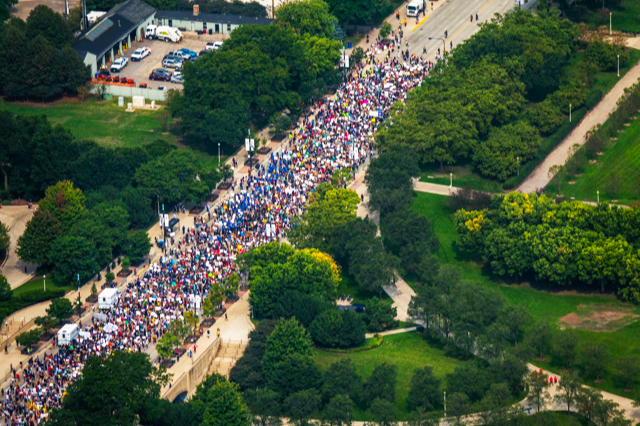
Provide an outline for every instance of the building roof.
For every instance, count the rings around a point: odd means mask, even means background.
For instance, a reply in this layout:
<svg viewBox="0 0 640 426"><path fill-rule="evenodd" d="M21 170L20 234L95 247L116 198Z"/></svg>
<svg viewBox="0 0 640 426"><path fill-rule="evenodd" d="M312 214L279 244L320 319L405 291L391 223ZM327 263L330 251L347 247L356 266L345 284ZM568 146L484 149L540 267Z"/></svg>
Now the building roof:
<svg viewBox="0 0 640 426"><path fill-rule="evenodd" d="M122 39L135 28L138 23L134 23L119 14L114 14L109 17L103 19L87 31L84 31L78 38L73 47L80 54L80 52L88 52L94 54L99 57L109 49L117 42Z"/></svg>
<svg viewBox="0 0 640 426"><path fill-rule="evenodd" d="M140 0L128 0L126 1L115 5L106 15L107 18L116 14L118 14L131 22L135 23L137 25L139 24L155 13L156 9Z"/></svg>
<svg viewBox="0 0 640 426"><path fill-rule="evenodd" d="M198 15L194 15L192 11L177 11L157 10L155 18L158 19L172 19L190 21L238 25L249 25L253 24L264 25L269 25L274 20L267 18L263 18L229 15L205 13L199 13Z"/></svg>

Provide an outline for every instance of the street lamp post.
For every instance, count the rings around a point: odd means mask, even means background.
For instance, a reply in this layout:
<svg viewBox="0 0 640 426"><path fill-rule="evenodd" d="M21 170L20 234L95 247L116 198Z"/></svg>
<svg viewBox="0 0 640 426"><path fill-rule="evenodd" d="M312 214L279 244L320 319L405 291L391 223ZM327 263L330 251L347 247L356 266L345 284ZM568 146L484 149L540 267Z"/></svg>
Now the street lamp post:
<svg viewBox="0 0 640 426"><path fill-rule="evenodd" d="M446 419L447 414L446 416L446 391L444 391L444 416Z"/></svg>
<svg viewBox="0 0 640 426"><path fill-rule="evenodd" d="M569 105L570 109L570 123L572 120L572 106L571 104Z"/></svg>
<svg viewBox="0 0 640 426"><path fill-rule="evenodd" d="M610 11L610 36L612 33L612 14Z"/></svg>
<svg viewBox="0 0 640 426"><path fill-rule="evenodd" d="M220 167L220 142L218 142L218 167Z"/></svg>
<svg viewBox="0 0 640 426"><path fill-rule="evenodd" d="M597 203L599 203L599 190L597 190Z"/></svg>
<svg viewBox="0 0 640 426"><path fill-rule="evenodd" d="M450 172L450 189L452 189L452 172Z"/></svg>
<svg viewBox="0 0 640 426"><path fill-rule="evenodd" d="M620 77L619 61L619 55L617 55L617 76Z"/></svg>
<svg viewBox="0 0 640 426"><path fill-rule="evenodd" d="M46 275L43 275L44 291L45 293L46 291Z"/></svg>

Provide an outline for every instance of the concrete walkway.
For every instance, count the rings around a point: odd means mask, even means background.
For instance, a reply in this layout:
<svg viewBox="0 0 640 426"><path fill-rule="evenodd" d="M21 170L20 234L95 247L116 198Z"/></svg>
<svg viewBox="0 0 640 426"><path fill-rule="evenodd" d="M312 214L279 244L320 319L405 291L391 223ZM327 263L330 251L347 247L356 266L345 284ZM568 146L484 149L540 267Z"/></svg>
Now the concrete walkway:
<svg viewBox="0 0 640 426"><path fill-rule="evenodd" d="M33 277L36 269L37 265L29 264L21 261L16 254L17 242L19 238L24 232L27 223L33 215L37 207L30 209L26 206L3 206L0 209L0 222L8 228L11 241L8 257L4 265L0 265L0 273L6 277L12 289L18 287ZM25 274L25 267L27 267L27 271Z"/></svg>
<svg viewBox="0 0 640 426"><path fill-rule="evenodd" d="M375 336L376 334L380 336L386 336L405 333L410 332L416 331L418 327L407 327L409 328L396 329L378 333L366 333L365 336L367 338L371 338Z"/></svg>
<svg viewBox="0 0 640 426"><path fill-rule="evenodd" d="M541 188L545 188L552 178L549 174L549 169L556 165L564 165L569 157L571 149L575 145L581 146L586 142L585 135L598 124L602 124L608 119L611 112L617 108L617 103L624 93L625 89L637 83L640 76L640 63L638 63L625 74L620 80L604 97L582 120L573 130L531 173L515 190L524 193L532 193Z"/></svg>

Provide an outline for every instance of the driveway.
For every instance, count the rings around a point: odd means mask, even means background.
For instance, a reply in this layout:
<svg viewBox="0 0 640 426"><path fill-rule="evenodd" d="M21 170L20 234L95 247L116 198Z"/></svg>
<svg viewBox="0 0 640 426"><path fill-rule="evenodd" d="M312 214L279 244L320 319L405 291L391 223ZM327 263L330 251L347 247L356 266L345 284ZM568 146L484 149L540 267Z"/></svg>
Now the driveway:
<svg viewBox="0 0 640 426"><path fill-rule="evenodd" d="M0 209L0 222L8 227L11 243L6 263L0 268L0 272L5 275L12 289L17 287L32 278L37 265L29 264L22 262L15 253L18 239L23 233L26 227L26 223L30 220L36 208L29 209L28 206L3 206ZM27 273L25 273L25 267L27 267Z"/></svg>

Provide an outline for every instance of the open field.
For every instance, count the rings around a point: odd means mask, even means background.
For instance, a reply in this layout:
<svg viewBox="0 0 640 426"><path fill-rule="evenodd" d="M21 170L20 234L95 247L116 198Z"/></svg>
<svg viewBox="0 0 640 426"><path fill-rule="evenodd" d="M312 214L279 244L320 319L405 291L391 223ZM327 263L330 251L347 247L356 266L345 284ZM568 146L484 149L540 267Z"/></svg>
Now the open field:
<svg viewBox="0 0 640 426"><path fill-rule="evenodd" d="M612 13L611 20L612 30L617 31L629 32L637 34L640 33L640 3L636 0L622 0L619 2L605 2L606 9L588 10L583 7L573 7L568 10L569 17L576 22L583 22L587 23L590 29L596 29L601 26L609 28L610 20L609 12Z"/></svg>
<svg viewBox="0 0 640 426"><path fill-rule="evenodd" d="M561 193L567 198L574 197L578 200L596 201L597 197L596 191L600 191L600 201L609 201L616 199L619 203L628 205L638 201L640 193L640 139L640 119L631 120L629 127L624 127L617 137L617 141L611 141L609 146L603 150L603 155L596 157L596 164L587 164L584 169L582 175L574 179L564 178L561 187ZM556 178L547 186L547 192L553 195L557 193ZM619 181L618 193L615 197L611 191L612 180Z"/></svg>
<svg viewBox="0 0 640 426"><path fill-rule="evenodd" d="M411 377L414 369L420 367L429 366L433 367L434 373L437 377L443 378L464 362L443 355L444 351L430 346L424 338L416 332L385 336L382 345L375 349L362 352L342 354L321 351L314 348L314 359L322 369L326 369L330 364L347 358L352 360L356 366L358 373L366 380L370 375L375 366L384 362L396 365L397 369L396 406L400 419L406 419L408 414L407 409L407 399ZM358 408L354 414L355 420L364 420L367 414Z"/></svg>
<svg viewBox="0 0 640 426"><path fill-rule="evenodd" d="M31 291L36 290L40 290L44 289L44 281L41 275L39 278L36 278L26 282L13 290L13 297L19 296L21 294ZM77 288L73 286L60 286L55 284L52 278L47 278L46 280L47 290L60 290L71 291ZM100 288L97 288L98 292L100 292Z"/></svg>
<svg viewBox="0 0 640 426"><path fill-rule="evenodd" d="M568 327L566 316L574 313L585 320L578 324L578 332L584 341L603 343L607 345L613 360L623 356L635 355L640 357L640 317L632 317L640 314L640 307L621 302L612 295L603 295L596 293L579 293L570 289L549 291L541 290L542 284L536 283L517 283L507 282L494 276L479 263L466 259L456 251L454 244L458 237L455 229L453 212L450 207L445 196L422 193L414 193L413 209L427 216L432 222L441 244L438 254L442 262L454 265L461 273L464 279L474 281L498 289L509 303L523 305L534 319L548 321L558 329ZM627 397L640 396L640 388L631 393L625 393L621 387L613 382L610 375L605 375L601 383L588 383L598 388ZM613 315L619 317L614 323L602 325L600 319ZM597 318L599 325L614 331L590 331L596 328L593 324ZM543 362L540 366L560 373L562 369Z"/></svg>

